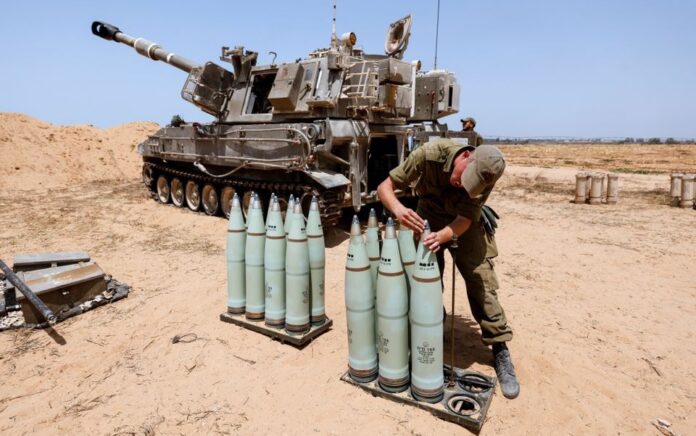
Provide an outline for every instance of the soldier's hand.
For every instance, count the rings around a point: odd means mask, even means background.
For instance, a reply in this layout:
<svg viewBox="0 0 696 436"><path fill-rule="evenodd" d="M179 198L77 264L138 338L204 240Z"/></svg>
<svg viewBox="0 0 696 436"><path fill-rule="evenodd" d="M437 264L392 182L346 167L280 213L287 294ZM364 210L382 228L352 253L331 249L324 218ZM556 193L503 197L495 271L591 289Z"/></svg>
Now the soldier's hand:
<svg viewBox="0 0 696 436"><path fill-rule="evenodd" d="M440 248L442 243L446 243L446 241L442 241L442 237L441 232L431 232L423 241L424 245L429 248L433 252L437 252Z"/></svg>
<svg viewBox="0 0 696 436"><path fill-rule="evenodd" d="M398 220L400 224L405 226L417 233L422 233L424 229L424 221L416 212L411 209L404 206L395 211L395 215Z"/></svg>

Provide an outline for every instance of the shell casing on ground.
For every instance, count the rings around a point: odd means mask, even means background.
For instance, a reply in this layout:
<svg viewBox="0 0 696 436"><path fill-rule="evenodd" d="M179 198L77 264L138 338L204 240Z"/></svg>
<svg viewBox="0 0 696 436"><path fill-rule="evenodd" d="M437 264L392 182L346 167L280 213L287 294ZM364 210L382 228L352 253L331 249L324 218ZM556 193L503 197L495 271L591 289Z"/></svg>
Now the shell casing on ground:
<svg viewBox="0 0 696 436"><path fill-rule="evenodd" d="M252 208L249 215L246 238L245 263L246 287L246 310L247 318L256 320L264 318L265 308L265 288L264 265L265 239L265 228L262 212L260 208Z"/></svg>
<svg viewBox="0 0 696 436"><path fill-rule="evenodd" d="M684 174L680 173L672 173L670 176L670 195L673 199L675 198L679 199L681 196L681 187L682 179Z"/></svg>
<svg viewBox="0 0 696 436"><path fill-rule="evenodd" d="M231 208L227 231L226 251L227 265L227 276L228 294L227 305L229 313L240 314L245 313L246 301L245 259L246 241L246 228L241 208L237 197L236 205Z"/></svg>
<svg viewBox="0 0 696 436"><path fill-rule="evenodd" d="M406 389L409 379L409 356L408 335L409 331L408 314L408 293L406 276L401 262L397 238L386 238L383 243L379 266L377 288L377 302L376 306L378 315L377 336L377 345L379 360L379 382L385 390L397 391Z"/></svg>
<svg viewBox="0 0 696 436"><path fill-rule="evenodd" d="M346 260L345 277L345 295L348 348L349 353L348 360L349 375L357 381L362 382L374 380L378 371L378 360L375 339L375 297L370 270L369 260L365 244L361 234L359 222L355 216L353 223Z"/></svg>
<svg viewBox="0 0 696 436"><path fill-rule="evenodd" d="M409 316L411 331L411 388L415 396L425 401L433 402L437 401L442 397L444 389L443 356L444 352L443 330L442 291L442 284L436 256L421 243L418 250L412 288L411 287Z"/></svg>
<svg viewBox="0 0 696 436"><path fill-rule="evenodd" d="M606 204L615 204L618 202L619 190L619 179L618 174L613 174L609 173L611 174L607 174L606 199Z"/></svg>
<svg viewBox="0 0 696 436"><path fill-rule="evenodd" d="M296 210L291 218L286 247L286 331L294 333L304 332L310 329L310 275L309 258L306 229L304 217L296 205Z"/></svg>
<svg viewBox="0 0 696 436"><path fill-rule="evenodd" d="M587 196L587 180L588 182L587 174L583 172L576 174L576 190L575 194L574 203L579 204L585 203Z"/></svg>
<svg viewBox="0 0 696 436"><path fill-rule="evenodd" d="M684 174L682 178L681 185L681 191L680 195L679 206L683 208L689 208L693 206L694 202L694 182L695 176L692 174Z"/></svg>
<svg viewBox="0 0 696 436"><path fill-rule="evenodd" d="M589 201L590 204L601 204L603 195L604 185L604 181L605 175L601 173L593 173L591 177L592 182L591 183Z"/></svg>

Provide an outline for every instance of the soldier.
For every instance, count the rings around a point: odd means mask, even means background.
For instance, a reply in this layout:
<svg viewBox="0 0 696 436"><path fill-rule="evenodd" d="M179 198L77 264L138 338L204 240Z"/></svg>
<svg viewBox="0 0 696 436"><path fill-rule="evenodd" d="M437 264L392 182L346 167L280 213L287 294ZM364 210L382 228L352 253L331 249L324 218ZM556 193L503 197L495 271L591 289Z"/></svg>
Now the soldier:
<svg viewBox="0 0 696 436"><path fill-rule="evenodd" d="M417 149L379 185L378 194L382 203L401 223L417 232L424 231L424 219L428 220L433 232L424 242L431 250L436 251L441 273L444 269L444 254L440 247L448 248L453 237L457 237L456 265L466 284L467 294L472 313L482 330L482 343L492 345L495 368L504 397L515 398L519 393L519 386L506 342L511 340L513 335L497 296L498 283L492 260L498 253L493 235L495 223L490 209L483 208L485 202L505 167L504 155L495 146L485 145L477 147L459 145L448 139L439 139L430 142ZM414 182L419 201L416 212L404 206L395 195L395 189L405 189Z"/></svg>
<svg viewBox="0 0 696 436"><path fill-rule="evenodd" d="M476 125L475 119L471 117L460 119L460 121L462 124L462 130L466 132L470 131L473 132ZM475 146L479 146L483 144L483 139L480 134L476 133L476 142Z"/></svg>

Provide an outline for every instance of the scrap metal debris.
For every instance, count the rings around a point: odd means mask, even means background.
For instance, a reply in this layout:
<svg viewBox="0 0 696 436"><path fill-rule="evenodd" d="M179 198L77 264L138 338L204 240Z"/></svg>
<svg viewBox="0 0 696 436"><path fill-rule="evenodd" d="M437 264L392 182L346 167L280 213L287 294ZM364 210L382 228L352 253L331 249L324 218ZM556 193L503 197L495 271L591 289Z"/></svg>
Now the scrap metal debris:
<svg viewBox="0 0 696 436"><path fill-rule="evenodd" d="M671 423L663 419L657 418L656 417L655 421L650 422L657 428L657 430L661 433L666 436L680 436L679 434L671 429Z"/></svg>
<svg viewBox="0 0 696 436"><path fill-rule="evenodd" d="M117 301L128 296L131 288L126 284L117 281L107 274L84 252L61 252L57 253L35 253L18 255L14 259L14 264L12 270L0 260L0 331L19 328L44 328L97 307Z"/></svg>

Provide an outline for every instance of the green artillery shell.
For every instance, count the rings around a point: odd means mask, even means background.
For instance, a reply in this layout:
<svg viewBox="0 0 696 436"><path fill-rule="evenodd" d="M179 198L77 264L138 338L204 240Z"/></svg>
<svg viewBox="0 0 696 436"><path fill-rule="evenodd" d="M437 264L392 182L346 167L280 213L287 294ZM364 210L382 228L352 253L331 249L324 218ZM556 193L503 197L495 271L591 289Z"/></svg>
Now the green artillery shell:
<svg viewBox="0 0 696 436"><path fill-rule="evenodd" d="M246 239L245 224L239 197L235 194L232 201L228 226L226 255L227 259L228 299L227 305L229 313L240 314L245 313L246 299L245 272L245 251Z"/></svg>
<svg viewBox="0 0 696 436"><path fill-rule="evenodd" d="M408 337L408 299L407 282L401 261L394 223L390 218L387 224L379 265L377 289L377 310L378 314L377 339L377 346L379 354L379 382L381 387L390 392L400 392L408 388L409 374Z"/></svg>
<svg viewBox="0 0 696 436"><path fill-rule="evenodd" d="M442 299L442 286L438 264L435 255L421 241L431 232L426 221L426 228L422 236L417 253L410 300L411 350L411 387L414 397L420 400L431 402L437 402L442 398L444 381L443 368L443 322Z"/></svg>
<svg viewBox="0 0 696 436"><path fill-rule="evenodd" d="M256 193L253 191L251 191L249 197L249 203L248 203L245 215L247 228L248 226L250 213L253 207L254 200L256 197Z"/></svg>
<svg viewBox="0 0 696 436"><path fill-rule="evenodd" d="M326 320L325 307L325 244L317 197L313 197L310 207L307 222L307 232L309 257L311 280L311 324L320 325Z"/></svg>
<svg viewBox="0 0 696 436"><path fill-rule="evenodd" d="M282 329L285 324L285 262L286 240L282 214L276 197L272 198L266 222L266 235L264 261L265 285L265 324Z"/></svg>
<svg viewBox="0 0 696 436"><path fill-rule="evenodd" d="M264 318L265 304L264 256L265 236L265 228L260 200L255 198L247 220L247 234L245 255L246 269L246 317L249 319L258 320Z"/></svg>
<svg viewBox="0 0 696 436"><path fill-rule="evenodd" d="M345 297L348 337L349 356L348 361L349 373L352 378L359 382L366 382L374 380L378 371L378 364L375 340L375 298L373 289L368 255L361 231L360 223L357 216L354 216L351 228L351 237L347 254L345 276Z"/></svg>
<svg viewBox="0 0 696 436"><path fill-rule="evenodd" d="M310 276L309 257L305 221L300 204L296 203L292 214L286 249L286 330L291 333L302 333L308 331L310 327Z"/></svg>
<svg viewBox="0 0 696 436"><path fill-rule="evenodd" d="M414 241L414 235L412 230L402 225L398 233L398 240L399 248L404 269L405 270L410 288L412 287L412 280L414 269L416 254L416 249Z"/></svg>
<svg viewBox="0 0 696 436"><path fill-rule="evenodd" d="M374 209L370 209L366 234L366 246L370 264L370 268L372 280L373 290L376 298L376 290L378 279L378 271L380 259L380 232L377 219L376 214ZM377 318L375 318L375 327L377 327ZM378 316L376 312L374 316ZM375 330L375 336L377 333Z"/></svg>
<svg viewBox="0 0 696 436"><path fill-rule="evenodd" d="M290 194L288 199L284 223L285 235L287 236L289 232L291 218L294 212L295 201L294 196Z"/></svg>

